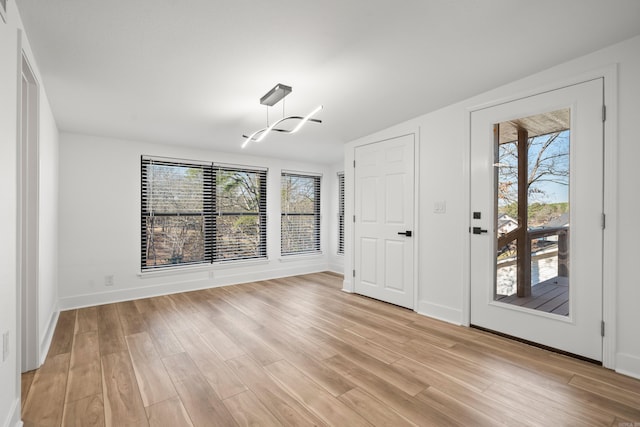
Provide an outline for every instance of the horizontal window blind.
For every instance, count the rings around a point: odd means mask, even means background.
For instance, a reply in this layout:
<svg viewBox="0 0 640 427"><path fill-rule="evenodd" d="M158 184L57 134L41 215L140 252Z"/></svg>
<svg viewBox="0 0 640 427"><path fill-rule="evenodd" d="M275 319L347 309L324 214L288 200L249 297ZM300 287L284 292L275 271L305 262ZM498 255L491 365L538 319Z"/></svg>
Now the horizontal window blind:
<svg viewBox="0 0 640 427"><path fill-rule="evenodd" d="M320 186L321 180L320 176L283 172L281 176L281 255L289 255L320 252Z"/></svg>
<svg viewBox="0 0 640 427"><path fill-rule="evenodd" d="M141 167L142 180L141 193L141 221L142 249L141 266L143 270L172 265L201 263L210 261L212 257L212 234L213 230L211 194L213 183L211 168L203 165L167 160L155 160L143 157Z"/></svg>
<svg viewBox="0 0 640 427"><path fill-rule="evenodd" d="M267 221L266 192L266 170L254 170L232 167L225 167L219 166L213 168L216 180L215 217L214 225L215 231L215 241L214 260L218 261L260 258L266 257L266 225Z"/></svg>
<svg viewBox="0 0 640 427"><path fill-rule="evenodd" d="M338 247L337 254L344 254L344 244L345 222L345 197L344 193L345 187L345 180L344 173L338 173L338 236Z"/></svg>
<svg viewBox="0 0 640 427"><path fill-rule="evenodd" d="M259 258L266 258L266 170L206 164L184 160L141 157L141 269L146 270L170 266Z"/></svg>

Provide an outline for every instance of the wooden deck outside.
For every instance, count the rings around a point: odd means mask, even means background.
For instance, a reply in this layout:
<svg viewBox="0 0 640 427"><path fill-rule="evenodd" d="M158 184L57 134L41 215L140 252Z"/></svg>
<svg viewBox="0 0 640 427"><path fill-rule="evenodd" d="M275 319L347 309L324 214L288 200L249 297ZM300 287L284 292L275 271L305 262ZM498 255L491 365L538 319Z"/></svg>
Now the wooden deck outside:
<svg viewBox="0 0 640 427"><path fill-rule="evenodd" d="M508 296L500 296L495 300L505 303L516 305L541 311L565 316L569 316L569 278L556 276L531 287L531 296L525 297L519 297L515 294Z"/></svg>

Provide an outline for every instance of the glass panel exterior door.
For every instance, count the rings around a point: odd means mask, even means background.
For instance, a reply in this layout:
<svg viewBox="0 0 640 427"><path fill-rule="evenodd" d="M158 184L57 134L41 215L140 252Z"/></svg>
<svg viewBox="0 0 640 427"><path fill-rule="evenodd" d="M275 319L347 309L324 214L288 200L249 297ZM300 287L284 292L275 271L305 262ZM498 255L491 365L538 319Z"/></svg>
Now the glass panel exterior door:
<svg viewBox="0 0 640 427"><path fill-rule="evenodd" d="M602 360L601 322L602 318L603 176L603 79L589 81L476 110L471 113L470 168L470 288L471 324L596 360Z"/></svg>

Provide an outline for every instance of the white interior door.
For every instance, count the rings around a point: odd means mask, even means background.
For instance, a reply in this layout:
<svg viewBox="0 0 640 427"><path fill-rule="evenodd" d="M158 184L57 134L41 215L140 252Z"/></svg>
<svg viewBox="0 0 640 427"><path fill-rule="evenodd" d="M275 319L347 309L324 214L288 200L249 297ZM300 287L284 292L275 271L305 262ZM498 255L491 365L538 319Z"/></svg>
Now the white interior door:
<svg viewBox="0 0 640 427"><path fill-rule="evenodd" d="M471 129L471 324L484 327L601 362L603 204L603 79L597 79L473 112L471 113ZM554 194L566 191L566 200L554 202ZM564 138L555 149L547 141L552 138ZM543 125L548 126L557 133L546 133L535 128ZM519 136L503 135L511 125ZM523 170L526 164L526 176L513 172ZM561 131L563 120L567 123L568 130Z"/></svg>
<svg viewBox="0 0 640 427"><path fill-rule="evenodd" d="M414 135L411 134L355 148L355 274L354 278L355 292L364 295L412 309L414 305L414 156Z"/></svg>

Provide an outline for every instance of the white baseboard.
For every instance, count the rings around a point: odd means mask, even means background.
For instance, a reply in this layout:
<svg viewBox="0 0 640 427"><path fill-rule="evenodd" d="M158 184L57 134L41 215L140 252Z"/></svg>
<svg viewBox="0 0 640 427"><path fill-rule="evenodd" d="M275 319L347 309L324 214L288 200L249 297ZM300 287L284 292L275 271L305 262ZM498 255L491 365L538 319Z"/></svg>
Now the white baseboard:
<svg viewBox="0 0 640 427"><path fill-rule="evenodd" d="M622 353L618 353L616 359L616 366L615 371L621 374L629 376L640 380L640 357L628 354Z"/></svg>
<svg viewBox="0 0 640 427"><path fill-rule="evenodd" d="M59 309L56 307L51 313L48 321L46 330L44 336L41 337L39 349L39 356L38 361L40 366L44 363L50 347L55 329L59 316Z"/></svg>
<svg viewBox="0 0 640 427"><path fill-rule="evenodd" d="M341 264L334 263L330 263L328 267L328 271L342 275L344 275L344 266Z"/></svg>
<svg viewBox="0 0 640 427"><path fill-rule="evenodd" d="M342 291L349 293L354 293L353 282L352 284L351 278L345 278L343 281L343 286Z"/></svg>
<svg viewBox="0 0 640 427"><path fill-rule="evenodd" d="M3 424L4 427L23 427L23 424L21 420L21 408L20 399L16 399L13 404L11 409L6 418Z"/></svg>
<svg viewBox="0 0 640 427"><path fill-rule="evenodd" d="M176 278L172 282L133 287L126 289L119 289L110 291L59 298L59 310L66 310L99 305L152 297L170 294L238 284L320 272L327 271L327 264L322 264L297 266L293 265L282 266L276 269L248 272L225 272L213 279L207 279L200 277L189 279L185 276Z"/></svg>
<svg viewBox="0 0 640 427"><path fill-rule="evenodd" d="M417 312L422 315L440 320L457 325L462 325L463 314L461 310L446 306L419 300Z"/></svg>

